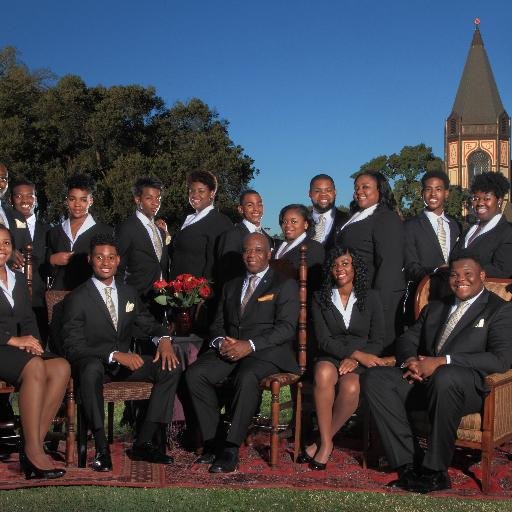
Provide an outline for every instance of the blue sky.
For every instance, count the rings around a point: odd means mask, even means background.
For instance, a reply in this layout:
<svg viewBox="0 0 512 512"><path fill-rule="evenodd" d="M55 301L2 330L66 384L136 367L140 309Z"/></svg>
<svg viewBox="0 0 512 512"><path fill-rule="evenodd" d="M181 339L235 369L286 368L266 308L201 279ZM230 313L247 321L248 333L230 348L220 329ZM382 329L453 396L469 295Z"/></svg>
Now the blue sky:
<svg viewBox="0 0 512 512"><path fill-rule="evenodd" d="M58 75L78 74L90 85L136 84L153 85L168 104L198 96L230 121L230 134L234 142L243 146L261 171L252 184L262 193L266 207L264 225L276 228L279 207L292 202L307 202L308 179L319 170L332 174L337 184L338 203L349 204L352 185L349 175L376 155L399 151L402 146L424 142L443 158L443 122L451 109L473 32L473 19L478 16L484 41L505 108L512 114L512 40L509 35L512 18L511 0L488 1L398 0L391 2L360 0L298 0L287 2L276 0L188 0L176 1L148 0L28 1L20 0L3 5L0 46L13 45L20 50L22 59L30 68L47 67Z"/></svg>

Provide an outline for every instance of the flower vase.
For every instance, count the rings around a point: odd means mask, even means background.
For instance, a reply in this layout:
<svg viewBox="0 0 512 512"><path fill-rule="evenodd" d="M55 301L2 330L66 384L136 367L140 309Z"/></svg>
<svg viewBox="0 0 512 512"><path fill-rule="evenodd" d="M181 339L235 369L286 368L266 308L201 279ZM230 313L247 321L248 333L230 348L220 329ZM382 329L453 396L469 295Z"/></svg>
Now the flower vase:
<svg viewBox="0 0 512 512"><path fill-rule="evenodd" d="M174 323L176 336L189 336L191 333L193 325L192 308L182 308L177 310Z"/></svg>

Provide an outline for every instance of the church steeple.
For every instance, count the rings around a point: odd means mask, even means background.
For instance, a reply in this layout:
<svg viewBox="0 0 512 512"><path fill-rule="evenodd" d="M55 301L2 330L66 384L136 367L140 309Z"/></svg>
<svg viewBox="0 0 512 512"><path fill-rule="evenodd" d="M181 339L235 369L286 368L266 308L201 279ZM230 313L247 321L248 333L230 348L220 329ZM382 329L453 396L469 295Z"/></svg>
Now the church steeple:
<svg viewBox="0 0 512 512"><path fill-rule="evenodd" d="M471 44L466 61L453 107L451 112L457 115L465 123L471 123L482 124L495 123L504 110L491 67L484 46L478 24L476 24Z"/></svg>
<svg viewBox="0 0 512 512"><path fill-rule="evenodd" d="M484 45L482 36L479 28L480 20L476 19L471 44L451 112L446 121L445 128L445 165L452 184L468 188L475 174L488 171L500 171L510 180L510 118L504 109Z"/></svg>

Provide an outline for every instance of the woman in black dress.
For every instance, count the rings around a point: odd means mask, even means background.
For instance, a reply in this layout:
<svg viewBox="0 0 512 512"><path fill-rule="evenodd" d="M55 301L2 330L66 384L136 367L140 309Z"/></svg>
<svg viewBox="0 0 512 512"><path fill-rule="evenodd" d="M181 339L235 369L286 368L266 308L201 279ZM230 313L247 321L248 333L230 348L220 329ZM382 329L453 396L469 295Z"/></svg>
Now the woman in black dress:
<svg viewBox="0 0 512 512"><path fill-rule="evenodd" d="M404 262L405 238L403 222L396 212L396 202L386 178L381 172L368 171L358 175L354 184L354 200L351 204L351 217L340 229L336 238L336 245L353 248L365 261L368 269L368 285L379 293L384 310L386 329L384 344L384 354L393 355L393 343L396 337L401 334L403 322L402 301L405 289Z"/></svg>
<svg viewBox="0 0 512 512"><path fill-rule="evenodd" d="M87 280L93 274L87 258L91 239L97 234L113 234L113 229L109 226L95 221L89 211L93 203L93 196L96 186L94 180L88 175L74 175L69 178L67 184L67 191L66 204L69 214L66 220L50 229L48 235L47 260L50 265L50 288L57 290L72 290Z"/></svg>
<svg viewBox="0 0 512 512"><path fill-rule="evenodd" d="M215 210L213 204L217 188L217 178L209 171L194 171L189 174L187 179L189 203L196 212L187 216L180 230L173 236L170 248L171 263L170 272L170 280L175 279L178 275L186 273L199 277L204 277L218 281L215 267L218 242L221 234L232 227L232 222L227 216Z"/></svg>
<svg viewBox="0 0 512 512"><path fill-rule="evenodd" d="M310 216L309 210L303 204L291 204L282 208L279 214L279 222L284 236L284 240L273 253L272 259L286 260L290 261L295 269L298 271L300 260L300 248L304 243L307 247L306 259L308 270L308 294L319 289L322 279L321 274L325 256L325 251L323 245L319 242L315 241L311 236L314 229L314 223Z"/></svg>
<svg viewBox="0 0 512 512"><path fill-rule="evenodd" d="M27 478L57 478L63 476L66 471L55 467L43 451L43 442L49 427L62 401L70 375L70 367L66 360L45 354L39 340L39 334L24 276L9 269L6 264L13 251L13 241L10 231L2 225L0 229L0 378L17 387L19 392L19 407L24 440L24 452L20 454L20 462Z"/></svg>
<svg viewBox="0 0 512 512"><path fill-rule="evenodd" d="M367 288L367 269L363 259L355 252L347 248L335 247L329 252L324 269L324 279L321 290L314 294L312 308L313 323L318 347L314 370L314 398L319 430L319 441L307 447L301 456L299 462L309 462L310 469L323 471L333 448L333 437L358 408L360 390L359 376L365 368L384 365L385 361L378 357L382 349L384 336L384 318L382 305L378 293Z"/></svg>
<svg viewBox="0 0 512 512"><path fill-rule="evenodd" d="M510 182L500 172L487 172L475 176L470 187L470 198L473 209L478 221L461 236L453 251L454 256L465 249L471 254L477 257L486 273L487 277L506 278L512 277L512 227L501 213L504 198L510 188Z"/></svg>

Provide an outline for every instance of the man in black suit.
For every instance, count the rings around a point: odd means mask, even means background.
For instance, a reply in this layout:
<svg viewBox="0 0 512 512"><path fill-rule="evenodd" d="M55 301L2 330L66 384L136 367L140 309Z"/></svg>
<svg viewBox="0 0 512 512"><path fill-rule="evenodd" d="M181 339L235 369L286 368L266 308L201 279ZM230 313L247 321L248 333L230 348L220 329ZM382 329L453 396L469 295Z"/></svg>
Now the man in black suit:
<svg viewBox="0 0 512 512"><path fill-rule="evenodd" d="M154 295L152 284L159 280L169 280L169 260L167 246L170 240L167 232L155 223L155 218L160 208L163 185L159 180L151 177L138 179L133 188L133 196L137 211L122 223L117 230L121 262L118 269L119 275L127 284L134 287L153 315L157 318L161 317L161 309L153 300Z"/></svg>
<svg viewBox="0 0 512 512"><path fill-rule="evenodd" d="M204 442L204 453L196 462L211 465L209 471L215 473L235 471L238 463L238 450L245 437L252 418L258 406L260 394L259 383L262 378L281 371L299 373L292 345L295 338L299 306L297 283L272 270L269 266L271 253L268 239L262 234L254 233L245 237L243 258L247 271L246 276L237 278L227 283L224 287L215 319L210 329L211 341L209 350L201 355L197 361L187 369L186 379ZM232 421L225 440L221 443L218 438L219 418L219 406L215 387L229 377L234 394L231 404Z"/></svg>
<svg viewBox="0 0 512 512"><path fill-rule="evenodd" d="M104 408L102 388L105 381L150 381L154 383L146 416L132 449L132 454L135 458L157 463L171 464L173 459L162 452L151 442L162 424L167 424L171 419L174 398L181 372L179 361L173 350L171 338L147 311L134 288L114 279L120 260L116 242L111 235L96 235L91 241L89 260L93 270L94 276L71 292L65 301L62 325L62 336L66 357L72 364L78 377L80 397L85 416L95 438L96 454L92 469L99 471L111 471L112 463L104 428ZM156 357L140 356L129 351L135 326L152 338L157 345Z"/></svg>
<svg viewBox="0 0 512 512"><path fill-rule="evenodd" d="M418 321L397 340L396 356L399 367L389 368L370 368L362 377L362 388L374 417L391 466L397 469L398 477L391 485L422 493L450 488L447 470L452 458L458 427L463 416L481 411L487 390L484 381L485 375L509 370L512 360L512 305L484 288L485 273L480 263L465 252L450 264L449 284L455 296L454 300L429 303L423 310ZM415 465L414 439L406 410L427 409L432 432L421 466Z"/></svg>
<svg viewBox="0 0 512 512"><path fill-rule="evenodd" d="M6 226L10 230L14 240L15 251L13 251L12 264L15 269L19 269L23 267L23 256L21 251L25 248L27 244L31 243L31 237L24 217L18 212L13 210L11 206L6 201L9 182L9 175L7 167L0 162L0 223Z"/></svg>
<svg viewBox="0 0 512 512"><path fill-rule="evenodd" d="M37 198L35 184L29 180L23 178L15 181L11 188L11 202L16 212L23 216L30 234L32 245L32 263L33 267L32 278L32 304L36 317L43 346L46 342L48 333L48 321L45 303L45 294L47 278L46 249L46 241L49 224L36 218L35 211L37 204Z"/></svg>
<svg viewBox="0 0 512 512"><path fill-rule="evenodd" d="M263 202L259 193L254 190L249 189L244 191L240 196L238 208L238 212L242 218L242 222L236 224L221 235L218 245L218 274L223 283L224 283L236 277L245 275L246 271L242 256L243 252L243 243L244 239L248 234L256 232L262 233L267 236L272 250L273 246L273 239L261 228L261 222L264 211Z"/></svg>
<svg viewBox="0 0 512 512"><path fill-rule="evenodd" d="M313 207L312 212L312 216L315 223L315 233L313 238L324 245L326 254L335 245L336 234L339 229L348 219L348 215L341 212L335 207L336 193L335 185L333 180L329 175L323 174L318 174L311 179L310 183L309 194Z"/></svg>
<svg viewBox="0 0 512 512"><path fill-rule="evenodd" d="M408 281L407 304L409 323L413 322L413 302L416 289L418 284L424 276L436 274L431 283L434 297L441 298L446 291L446 274L442 271L447 269L450 254L460 235L460 226L458 222L444 212L446 202L448 198L450 185L448 175L442 171L430 171L425 173L421 180L422 186L422 195L425 206L424 211L406 221L404 225L405 235L405 267L406 277Z"/></svg>

